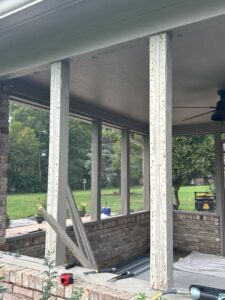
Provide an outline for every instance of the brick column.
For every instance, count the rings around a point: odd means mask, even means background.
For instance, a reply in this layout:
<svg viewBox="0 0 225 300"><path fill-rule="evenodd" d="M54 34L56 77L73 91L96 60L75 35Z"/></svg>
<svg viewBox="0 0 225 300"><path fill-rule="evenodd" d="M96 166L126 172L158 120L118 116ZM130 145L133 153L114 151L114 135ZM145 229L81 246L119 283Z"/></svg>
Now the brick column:
<svg viewBox="0 0 225 300"><path fill-rule="evenodd" d="M5 242L6 217L6 206L7 186L7 178L8 156L8 104L9 106L8 96L3 93L0 92L0 244L4 244Z"/></svg>

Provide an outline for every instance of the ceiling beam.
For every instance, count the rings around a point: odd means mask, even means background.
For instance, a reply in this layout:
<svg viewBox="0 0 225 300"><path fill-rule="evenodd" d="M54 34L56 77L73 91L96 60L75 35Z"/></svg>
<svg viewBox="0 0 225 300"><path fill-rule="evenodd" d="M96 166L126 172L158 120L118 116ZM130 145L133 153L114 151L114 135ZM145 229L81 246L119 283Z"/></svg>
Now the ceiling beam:
<svg viewBox="0 0 225 300"><path fill-rule="evenodd" d="M208 134L218 132L225 132L225 124L221 122L222 123L215 122L211 122L209 123L195 124L181 125L177 125L173 126L173 135L183 135L202 134Z"/></svg>
<svg viewBox="0 0 225 300"><path fill-rule="evenodd" d="M139 132L139 133L148 134L149 129L147 123L142 122L135 120L105 109L100 108L75 97L70 97L70 115L84 118L92 120L100 120L104 123L112 124L116 127L121 128L126 128L132 131ZM44 88L25 81L20 79L16 79L5 82L8 88L8 92L11 100L17 101L22 103L26 103L37 107L44 108L49 110L49 103L50 93L48 88Z"/></svg>

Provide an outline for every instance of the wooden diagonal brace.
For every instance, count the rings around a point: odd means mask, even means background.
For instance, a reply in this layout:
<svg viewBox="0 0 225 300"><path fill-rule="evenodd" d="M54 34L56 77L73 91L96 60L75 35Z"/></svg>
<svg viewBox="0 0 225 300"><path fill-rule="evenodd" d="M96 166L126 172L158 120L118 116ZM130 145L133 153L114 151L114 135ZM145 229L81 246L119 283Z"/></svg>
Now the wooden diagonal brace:
<svg viewBox="0 0 225 300"><path fill-rule="evenodd" d="M98 267L90 244L84 227L76 205L76 203L73 197L73 195L69 187L67 187L67 199L68 205L70 209L71 213L71 217L75 227L76 227L76 232L78 232L79 238L79 240L81 240L84 250L88 260L89 260L96 270L97 270Z"/></svg>
<svg viewBox="0 0 225 300"><path fill-rule="evenodd" d="M68 248L71 252L79 261L82 265L84 267L91 269L95 269L95 267L84 255L81 251L74 243L63 229L55 220L50 214L48 214L44 208L39 208L38 210L52 228L56 233L58 236L62 241Z"/></svg>

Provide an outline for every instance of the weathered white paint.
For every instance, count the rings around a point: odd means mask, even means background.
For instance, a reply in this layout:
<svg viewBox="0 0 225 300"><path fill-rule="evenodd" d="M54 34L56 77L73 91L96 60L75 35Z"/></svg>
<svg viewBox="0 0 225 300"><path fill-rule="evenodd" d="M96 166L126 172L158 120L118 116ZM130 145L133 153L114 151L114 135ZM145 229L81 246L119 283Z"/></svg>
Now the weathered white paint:
<svg viewBox="0 0 225 300"><path fill-rule="evenodd" d="M156 289L163 290L172 286L173 278L173 235L172 196L172 75L172 61L171 40L167 33L163 33L158 35L150 37L150 67L149 71L150 81L150 187L150 222L151 226L150 235L150 286Z"/></svg>
<svg viewBox="0 0 225 300"><path fill-rule="evenodd" d="M73 198L72 191L71 193L69 186L67 189L67 205L72 223L78 247L81 251L86 257L87 259L87 253L85 248L83 244L83 240L79 230L78 223L78 219L81 218L78 211L76 215L76 212L77 208L76 203L74 199L71 201L71 197Z"/></svg>
<svg viewBox="0 0 225 300"><path fill-rule="evenodd" d="M71 214L71 218L76 229L77 234L76 237L79 237L80 241L81 241L82 247L78 247L88 260L92 266L93 269L97 270L97 264L89 241L83 224L77 208L76 201L73 196L72 192L68 186L67 188L67 200L68 204Z"/></svg>
<svg viewBox="0 0 225 300"><path fill-rule="evenodd" d="M101 154L102 134L101 135L102 128L101 121L94 121L92 124L92 167L91 188L91 196L92 194L91 201L91 219L97 221L95 220L100 220L101 214Z"/></svg>
<svg viewBox="0 0 225 300"><path fill-rule="evenodd" d="M150 164L150 160L149 145L149 136L145 136L143 137L144 141L144 165L143 169L144 183L144 208L145 210L149 210L150 206L150 168L149 169Z"/></svg>
<svg viewBox="0 0 225 300"><path fill-rule="evenodd" d="M130 134L129 130L125 129L122 130L121 143L121 193L122 215L128 215L130 212Z"/></svg>
<svg viewBox="0 0 225 300"><path fill-rule="evenodd" d="M79 261L82 265L84 267L92 269L92 268L95 269L91 263L85 256L80 249L76 246L72 240L67 234L62 226L61 227L57 221L53 218L51 214L50 214L42 208L40 208L39 211L51 227L55 232L56 233L58 238L62 241L63 245L66 245L71 252Z"/></svg>
<svg viewBox="0 0 225 300"><path fill-rule="evenodd" d="M51 65L50 114L50 131L49 154L48 183L48 204L47 209L49 214L51 214L64 230L66 226L66 207L67 183L68 161L68 136L69 114L69 65L65 62L56 62ZM57 236L53 229L48 226L46 232L46 251L50 251L53 255L52 258L57 266L64 263L65 253L65 247L62 241Z"/></svg>
<svg viewBox="0 0 225 300"><path fill-rule="evenodd" d="M215 175L216 195L216 210L219 215L220 215L220 234L221 242L220 240L221 248L221 255L225 254L224 249L225 251L224 244L225 241L224 236L225 231L224 228L224 222L225 218L224 213L224 167L223 146L223 141L221 141L221 133L216 131L215 136Z"/></svg>

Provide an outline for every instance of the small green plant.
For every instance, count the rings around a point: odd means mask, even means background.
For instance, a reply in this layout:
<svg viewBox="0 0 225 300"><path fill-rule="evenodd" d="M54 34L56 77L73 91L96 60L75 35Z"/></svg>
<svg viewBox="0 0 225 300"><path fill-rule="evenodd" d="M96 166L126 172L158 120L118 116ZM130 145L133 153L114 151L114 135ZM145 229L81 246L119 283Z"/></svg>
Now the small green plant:
<svg viewBox="0 0 225 300"><path fill-rule="evenodd" d="M2 297L2 293L3 293L8 289L0 285L0 299L4 299ZM0 279L0 281L3 281L4 277L1 276ZM1 268L2 268L2 267L1 266Z"/></svg>
<svg viewBox="0 0 225 300"><path fill-rule="evenodd" d="M9 227L11 223L11 220L7 212L6 217L6 228L10 228Z"/></svg>
<svg viewBox="0 0 225 300"><path fill-rule="evenodd" d="M139 296L135 299L138 300L146 300L147 298L146 294L141 292L137 295Z"/></svg>
<svg viewBox="0 0 225 300"><path fill-rule="evenodd" d="M2 293L3 293L8 289L4 288L6 287L0 286L0 299L4 299L2 297ZM1 281L3 279L1 278L0 278Z"/></svg>
<svg viewBox="0 0 225 300"><path fill-rule="evenodd" d="M84 202L81 202L80 205L80 210L86 211L86 206L88 205Z"/></svg>
<svg viewBox="0 0 225 300"><path fill-rule="evenodd" d="M40 300L46 300L50 298L51 296L51 291L54 284L52 280L52 279L56 278L57 274L57 272L53 271L53 266L54 262L51 258L52 254L48 251L46 256L44 259L44 265L47 266L47 270L43 273L46 275L46 279L43 282L42 296L41 296Z"/></svg>
<svg viewBox="0 0 225 300"><path fill-rule="evenodd" d="M38 210L41 206L42 207L45 209L47 208L47 197L45 196L38 198L38 200L36 200L34 209L33 210L33 214L36 216L41 216L41 215Z"/></svg>
<svg viewBox="0 0 225 300"><path fill-rule="evenodd" d="M81 217L84 217L86 213L86 203L85 202L81 202L80 205L79 213Z"/></svg>
<svg viewBox="0 0 225 300"><path fill-rule="evenodd" d="M84 292L83 288L77 288L73 290L72 293L70 300L79 300L81 299Z"/></svg>

